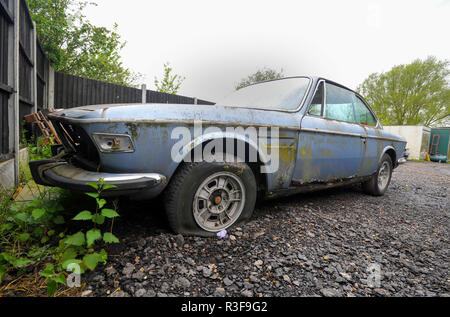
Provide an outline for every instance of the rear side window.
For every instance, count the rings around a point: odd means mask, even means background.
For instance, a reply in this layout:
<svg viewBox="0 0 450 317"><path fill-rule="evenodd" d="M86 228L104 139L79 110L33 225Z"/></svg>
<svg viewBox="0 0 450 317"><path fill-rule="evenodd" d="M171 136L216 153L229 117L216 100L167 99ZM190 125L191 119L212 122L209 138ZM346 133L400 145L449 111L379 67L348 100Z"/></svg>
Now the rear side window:
<svg viewBox="0 0 450 317"><path fill-rule="evenodd" d="M354 95L351 91L326 83L326 97L325 118L330 119L348 122L356 123L355 115L354 110Z"/></svg>
<svg viewBox="0 0 450 317"><path fill-rule="evenodd" d="M320 83L310 107L309 114L312 115L318 116L322 116L323 112L324 98L324 82L320 82Z"/></svg>
<svg viewBox="0 0 450 317"><path fill-rule="evenodd" d="M356 121L357 123L366 125L371 126L376 126L377 122L376 120L370 111L365 104L359 97L355 96L355 109Z"/></svg>

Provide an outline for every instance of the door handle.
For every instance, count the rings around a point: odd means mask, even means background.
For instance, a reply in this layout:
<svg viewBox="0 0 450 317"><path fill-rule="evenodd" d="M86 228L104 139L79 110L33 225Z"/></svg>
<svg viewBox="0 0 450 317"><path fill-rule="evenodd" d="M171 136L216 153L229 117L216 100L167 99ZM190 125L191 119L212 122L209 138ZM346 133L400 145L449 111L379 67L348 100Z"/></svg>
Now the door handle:
<svg viewBox="0 0 450 317"><path fill-rule="evenodd" d="M363 135L360 135L361 140L363 140L364 144L367 144L367 138L368 140L367 136Z"/></svg>

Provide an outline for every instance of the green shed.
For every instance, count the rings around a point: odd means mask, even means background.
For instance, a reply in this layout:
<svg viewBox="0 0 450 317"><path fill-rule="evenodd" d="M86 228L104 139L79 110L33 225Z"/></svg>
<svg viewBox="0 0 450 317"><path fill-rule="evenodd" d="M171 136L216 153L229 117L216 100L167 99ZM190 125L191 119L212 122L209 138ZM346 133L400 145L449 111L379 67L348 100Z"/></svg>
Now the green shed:
<svg viewBox="0 0 450 317"><path fill-rule="evenodd" d="M431 132L430 146L429 155L431 160L437 162L445 162L449 161L450 147L450 126L445 128L440 128L432 129Z"/></svg>

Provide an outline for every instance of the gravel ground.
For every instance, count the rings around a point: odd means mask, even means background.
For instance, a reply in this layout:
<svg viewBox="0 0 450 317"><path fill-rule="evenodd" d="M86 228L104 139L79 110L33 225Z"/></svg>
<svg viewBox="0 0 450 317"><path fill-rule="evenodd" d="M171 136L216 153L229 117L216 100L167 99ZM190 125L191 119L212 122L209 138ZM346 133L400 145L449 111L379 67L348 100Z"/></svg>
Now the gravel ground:
<svg viewBox="0 0 450 317"><path fill-rule="evenodd" d="M438 296L450 296L449 259L449 209L450 165L409 162L396 170L389 190L385 196L380 198L364 195L359 186L352 186L264 202L258 206L251 222L241 228L233 229L225 239L175 236L169 231L160 201L146 203L121 202L121 220L115 230L122 242L109 251L113 255L107 266L82 277L87 283L84 294L88 296L245 296Z"/></svg>

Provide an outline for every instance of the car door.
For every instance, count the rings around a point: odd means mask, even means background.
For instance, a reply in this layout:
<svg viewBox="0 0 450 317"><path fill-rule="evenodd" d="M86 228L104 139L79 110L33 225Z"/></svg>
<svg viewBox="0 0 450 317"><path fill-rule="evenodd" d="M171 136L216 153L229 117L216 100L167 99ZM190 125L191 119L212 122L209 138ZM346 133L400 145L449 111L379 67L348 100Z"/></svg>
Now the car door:
<svg viewBox="0 0 450 317"><path fill-rule="evenodd" d="M362 126L356 123L354 108L354 93L340 86L322 80L318 83L315 94L307 113L302 119L296 166L293 177L293 184L300 185L315 182L330 182L341 179L346 179L359 176L363 153L363 148L367 140L367 132Z"/></svg>
<svg viewBox="0 0 450 317"><path fill-rule="evenodd" d="M360 169L360 176L366 176L374 174L378 168L378 163L382 149L382 142L380 141L381 133L376 116L372 112L367 104L360 96L354 95L354 103L356 122L362 126L366 131L368 136L363 147L362 159L363 158Z"/></svg>

